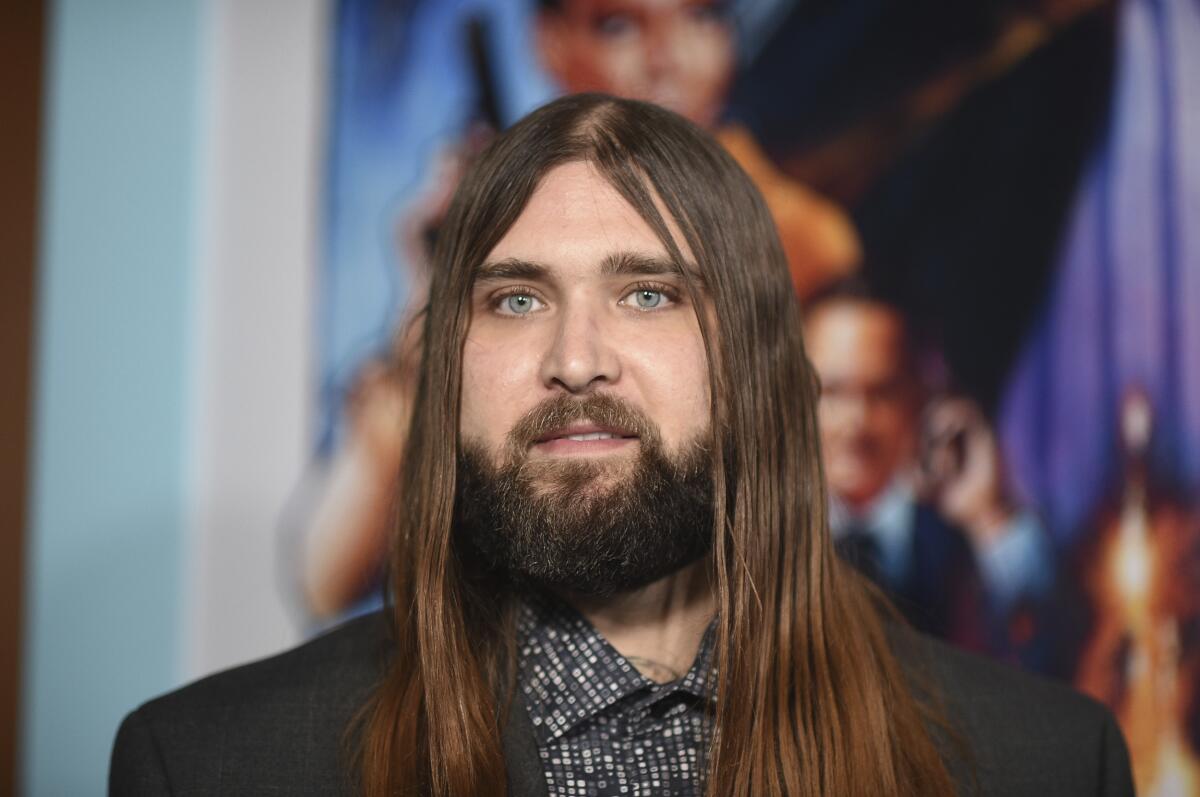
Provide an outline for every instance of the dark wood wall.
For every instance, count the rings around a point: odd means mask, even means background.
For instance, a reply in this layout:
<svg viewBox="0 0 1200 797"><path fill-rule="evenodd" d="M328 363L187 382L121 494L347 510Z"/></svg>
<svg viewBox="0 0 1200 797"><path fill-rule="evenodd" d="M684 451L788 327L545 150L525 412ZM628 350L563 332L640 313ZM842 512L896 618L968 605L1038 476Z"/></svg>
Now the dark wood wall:
<svg viewBox="0 0 1200 797"><path fill-rule="evenodd" d="M41 118L46 24L45 0L11 0L0 4L0 53L5 54L0 72L0 204L0 794L16 794L18 736L25 545L32 412L31 397L35 308Z"/></svg>

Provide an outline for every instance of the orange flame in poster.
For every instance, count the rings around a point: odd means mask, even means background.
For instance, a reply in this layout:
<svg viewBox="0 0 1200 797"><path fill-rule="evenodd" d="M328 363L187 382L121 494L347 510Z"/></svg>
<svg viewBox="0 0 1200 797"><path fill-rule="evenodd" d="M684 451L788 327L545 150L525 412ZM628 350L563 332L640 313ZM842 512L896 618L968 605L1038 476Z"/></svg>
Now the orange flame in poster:
<svg viewBox="0 0 1200 797"><path fill-rule="evenodd" d="M1194 615L1198 599L1193 584L1181 583L1176 565L1194 543L1185 514L1174 506L1149 507L1143 469L1138 462L1149 437L1149 407L1143 396L1135 395L1127 400L1122 420L1126 445L1136 461L1128 476L1121 511L1100 529L1103 546L1089 581L1098 616L1096 628L1080 662L1078 686L1112 707L1129 744L1138 794L1144 797L1182 797L1200 794L1200 761L1183 732L1195 684L1185 674L1179 633L1180 619Z"/></svg>

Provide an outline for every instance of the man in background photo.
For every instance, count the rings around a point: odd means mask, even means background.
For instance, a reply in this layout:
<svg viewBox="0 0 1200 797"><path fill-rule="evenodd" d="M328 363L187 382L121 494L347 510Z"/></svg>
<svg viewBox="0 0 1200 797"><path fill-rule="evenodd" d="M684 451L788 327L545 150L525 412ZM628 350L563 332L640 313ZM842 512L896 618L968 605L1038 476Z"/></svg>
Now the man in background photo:
<svg viewBox="0 0 1200 797"><path fill-rule="evenodd" d="M805 303L805 334L813 364L823 383L819 411L825 467L831 495L831 523L839 551L883 587L916 627L959 644L1032 665L1040 664L1037 624L1054 581L1054 555L1048 536L1034 513L1016 505L1007 488L997 440L978 406L962 397L928 400L921 376L921 360L905 316L861 278L832 284Z"/></svg>

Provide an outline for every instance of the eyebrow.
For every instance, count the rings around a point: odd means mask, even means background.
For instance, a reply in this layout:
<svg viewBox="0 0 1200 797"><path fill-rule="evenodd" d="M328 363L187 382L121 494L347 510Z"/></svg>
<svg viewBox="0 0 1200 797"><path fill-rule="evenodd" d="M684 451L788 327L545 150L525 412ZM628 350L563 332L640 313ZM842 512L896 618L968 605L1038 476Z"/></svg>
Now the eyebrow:
<svg viewBox="0 0 1200 797"><path fill-rule="evenodd" d="M512 279L516 279L534 281L546 278L549 273L549 268L542 264L516 258L507 258L499 261L485 262L476 269L475 278L476 283Z"/></svg>
<svg viewBox="0 0 1200 797"><path fill-rule="evenodd" d="M664 257L633 252L619 252L607 255L601 263L601 274L606 276L629 275L651 275L674 274L682 276L682 271L675 263Z"/></svg>
<svg viewBox="0 0 1200 797"><path fill-rule="evenodd" d="M600 263L600 273L604 276L637 275L643 276L672 275L683 276L683 269L669 258L639 252L623 251L609 254ZM497 261L485 262L476 269L475 283L514 279L534 281L549 279L551 269L545 264L518 258L507 258ZM686 266L689 277L701 286L705 285L703 278L696 266L690 263Z"/></svg>

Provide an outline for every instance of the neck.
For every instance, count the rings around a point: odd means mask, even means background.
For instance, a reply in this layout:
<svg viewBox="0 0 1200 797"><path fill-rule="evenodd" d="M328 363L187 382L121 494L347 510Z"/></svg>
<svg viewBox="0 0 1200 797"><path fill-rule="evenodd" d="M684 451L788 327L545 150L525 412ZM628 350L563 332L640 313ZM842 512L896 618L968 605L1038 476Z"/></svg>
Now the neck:
<svg viewBox="0 0 1200 797"><path fill-rule="evenodd" d="M643 588L602 599L598 599L569 594L563 595L605 638L611 645L646 677L658 683L666 683L682 677L691 666L697 654L704 634L715 612L715 599L712 592L710 561L704 558Z"/></svg>

